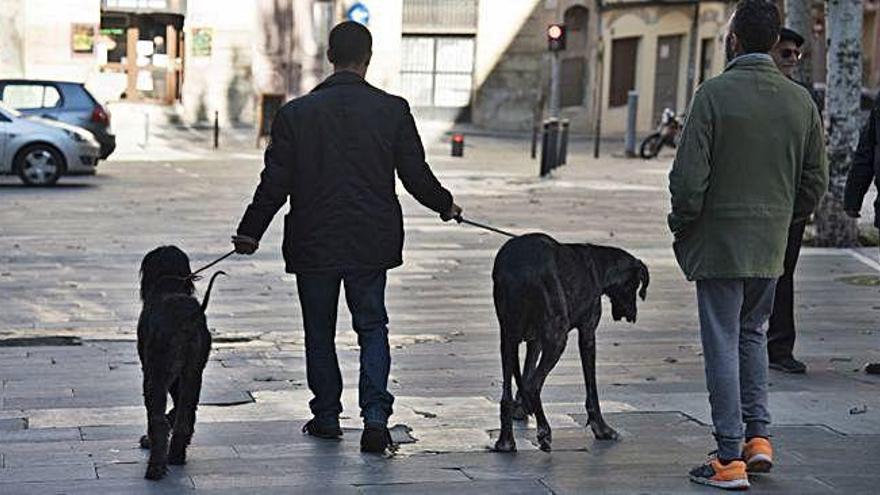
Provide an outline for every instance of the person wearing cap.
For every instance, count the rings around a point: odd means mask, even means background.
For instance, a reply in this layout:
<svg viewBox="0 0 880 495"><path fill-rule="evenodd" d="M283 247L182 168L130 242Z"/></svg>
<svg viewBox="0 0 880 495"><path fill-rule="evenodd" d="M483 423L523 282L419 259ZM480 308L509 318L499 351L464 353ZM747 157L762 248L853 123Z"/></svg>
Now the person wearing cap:
<svg viewBox="0 0 880 495"><path fill-rule="evenodd" d="M796 79L795 74L803 55L801 49L805 42L805 38L797 32L789 28L783 28L780 32L780 39L770 53L779 70L788 78L799 85L807 89L821 114L824 109L824 102L818 93L810 85Z"/></svg>
<svg viewBox="0 0 880 495"><path fill-rule="evenodd" d="M796 336L794 312L794 277L807 219L795 220L789 227L787 244L784 259L784 273L776 285L773 311L770 318L767 336L768 344L769 367L774 370L801 375L806 372L806 365L794 357L793 352ZM794 76L802 55L800 50L806 40L800 34L790 28L783 28L780 32L780 38L770 53L777 67L787 78L808 90L821 113L822 105L816 94L808 85L796 80Z"/></svg>

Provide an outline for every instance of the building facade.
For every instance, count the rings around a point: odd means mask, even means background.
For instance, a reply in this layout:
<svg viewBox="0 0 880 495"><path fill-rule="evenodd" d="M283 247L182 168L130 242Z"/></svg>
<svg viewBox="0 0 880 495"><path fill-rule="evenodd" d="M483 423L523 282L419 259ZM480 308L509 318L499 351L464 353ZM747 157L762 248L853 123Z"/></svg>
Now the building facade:
<svg viewBox="0 0 880 495"><path fill-rule="evenodd" d="M254 125L263 95L286 99L309 92L331 70L324 57L329 29L339 21L353 17L368 24L374 36L374 55L367 79L377 86L407 98L420 118L467 121L492 130L527 130L548 115L550 61L545 32L549 24L563 22L567 30L567 47L560 54L560 99L562 116L570 120L575 133L592 132L598 121L607 135L624 131L628 92L639 93L637 126L641 133L652 128L665 107L683 113L695 86L724 69L723 35L732 3L727 1L663 0L0 0L0 77L48 78L83 81L101 101L127 100L172 105L186 123L207 122L218 112L222 124ZM880 55L876 0L867 1L865 20L866 85L880 78L875 58Z"/></svg>

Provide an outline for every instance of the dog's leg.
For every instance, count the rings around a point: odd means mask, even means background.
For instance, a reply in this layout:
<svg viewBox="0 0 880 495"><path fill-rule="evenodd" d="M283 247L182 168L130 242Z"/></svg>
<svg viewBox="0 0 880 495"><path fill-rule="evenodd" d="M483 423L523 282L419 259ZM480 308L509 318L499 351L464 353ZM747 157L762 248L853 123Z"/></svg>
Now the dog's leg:
<svg viewBox="0 0 880 495"><path fill-rule="evenodd" d="M202 370L188 370L181 378L179 385L179 392L178 401L175 406L176 414L169 451L169 465L182 465L186 463L186 450L190 443L194 430L195 417L202 383Z"/></svg>
<svg viewBox="0 0 880 495"><path fill-rule="evenodd" d="M595 362L596 350L595 334L601 315L601 301L597 300L589 312L589 320L578 328L579 336L579 350L584 377L587 397L585 405L588 416L588 422L596 438L600 440L616 440L620 437L617 432L606 423L601 413L597 387Z"/></svg>
<svg viewBox="0 0 880 495"><path fill-rule="evenodd" d="M534 373L540 353L539 341L535 340L527 342L527 349L525 361L523 368L522 377L523 383L528 383ZM528 419L528 415L533 414L533 408L525 402L522 395L523 391L518 389L516 395L512 417L516 420L520 421Z"/></svg>
<svg viewBox="0 0 880 495"><path fill-rule="evenodd" d="M542 347L540 361L530 379L525 386L526 390L525 397L529 405L534 408L537 425L537 437L541 450L547 452L551 451L552 433L549 423L544 413L540 397L541 391L548 375L558 362L565 348L568 333L564 330L559 331L549 330L547 334L555 336L557 340L553 342L546 342Z"/></svg>
<svg viewBox="0 0 880 495"><path fill-rule="evenodd" d="M147 469L145 475L145 479L157 480L163 478L167 472L167 459L168 435L170 428L166 415L167 397L167 381L155 371L146 371L147 376L144 381L144 396L148 419L148 430L147 435L149 440L150 452Z"/></svg>
<svg viewBox="0 0 880 495"><path fill-rule="evenodd" d="M516 446L512 428L513 397L512 390L512 380L514 371L514 367L518 366L518 345L510 342L506 342L504 338L504 332L502 332L502 343L501 347L503 383L502 388L502 395L500 405L500 417L501 429L499 437L494 446L493 450L497 452L512 452L516 451Z"/></svg>
<svg viewBox="0 0 880 495"><path fill-rule="evenodd" d="M176 405L178 401L178 386L179 380L175 380L169 388L169 391L174 404ZM150 441L148 435L144 435L140 438L139 443L140 447L144 449L150 449ZM175 415L176 411L173 406L172 409L166 414L166 418L170 426L175 424Z"/></svg>

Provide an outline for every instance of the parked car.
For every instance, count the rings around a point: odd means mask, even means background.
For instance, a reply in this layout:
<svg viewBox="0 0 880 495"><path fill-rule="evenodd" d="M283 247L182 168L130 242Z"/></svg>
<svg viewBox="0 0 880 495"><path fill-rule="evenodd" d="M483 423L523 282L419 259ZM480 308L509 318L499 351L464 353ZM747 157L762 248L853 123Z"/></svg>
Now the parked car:
<svg viewBox="0 0 880 495"><path fill-rule="evenodd" d="M92 174L100 158L101 146L89 131L57 121L40 117L26 116L0 102L0 174L17 174L26 185L50 185L55 183L61 175L79 173Z"/></svg>
<svg viewBox="0 0 880 495"><path fill-rule="evenodd" d="M0 79L0 101L26 115L34 115L67 123L90 131L101 145L100 159L106 159L116 148L116 138L112 132L110 114L88 91L81 83L36 80L10 79Z"/></svg>

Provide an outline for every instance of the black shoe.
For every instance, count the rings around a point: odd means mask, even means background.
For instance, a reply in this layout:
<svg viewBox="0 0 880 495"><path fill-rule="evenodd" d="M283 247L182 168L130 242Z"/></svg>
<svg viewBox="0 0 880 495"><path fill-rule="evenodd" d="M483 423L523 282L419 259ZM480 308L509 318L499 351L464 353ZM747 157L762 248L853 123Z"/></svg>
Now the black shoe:
<svg viewBox="0 0 880 495"><path fill-rule="evenodd" d="M770 369L792 374L806 374L807 368L805 364L791 357L781 359L775 360L770 360L769 365Z"/></svg>
<svg viewBox="0 0 880 495"><path fill-rule="evenodd" d="M365 423L364 430L361 439L361 451L367 453L384 453L386 449L392 446L393 442L389 431L386 425L378 423Z"/></svg>
<svg viewBox="0 0 880 495"><path fill-rule="evenodd" d="M302 432L323 439L338 439L342 437L343 433L338 423L321 424L317 423L315 419L312 419L305 424L302 429Z"/></svg>

